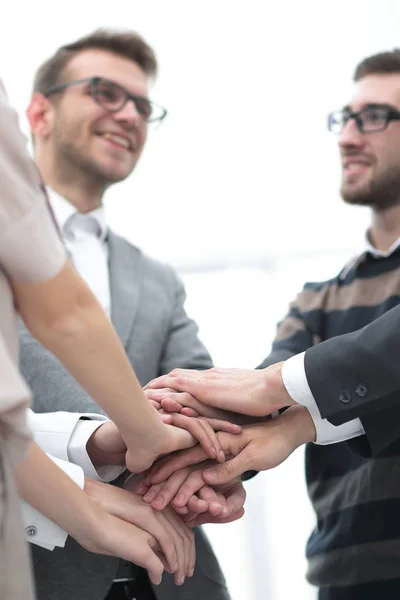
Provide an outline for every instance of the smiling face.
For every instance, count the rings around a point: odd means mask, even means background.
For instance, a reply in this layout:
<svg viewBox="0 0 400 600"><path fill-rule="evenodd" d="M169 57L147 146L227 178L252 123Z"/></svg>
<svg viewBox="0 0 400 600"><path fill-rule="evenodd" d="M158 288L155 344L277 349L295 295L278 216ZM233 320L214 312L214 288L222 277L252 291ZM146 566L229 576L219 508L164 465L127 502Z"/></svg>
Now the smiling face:
<svg viewBox="0 0 400 600"><path fill-rule="evenodd" d="M130 100L119 112L111 113L96 103L90 93L90 82L72 85L53 95L47 100L42 99L45 106L41 118L44 122L37 121L34 130L36 143L46 143L48 151L52 152L52 164L57 169L64 169L69 173L79 173L80 179L84 175L89 183L104 188L113 183L123 180L131 173L141 154L147 135L146 125ZM147 97L148 93L148 79L140 67L133 61L104 50L91 49L79 52L69 61L62 78L63 82L79 80L96 76L110 80L120 85L133 95ZM28 113L36 103L34 96Z"/></svg>
<svg viewBox="0 0 400 600"><path fill-rule="evenodd" d="M342 165L342 175L341 194L344 200L351 204L367 205L379 210L385 209L400 203L400 121L390 121L386 129L382 131L371 133L361 133L358 129L354 119L350 119L344 127L340 137L339 143ZM348 108L353 112L357 112L371 105L388 105L400 111L400 74L390 74L368 75L357 81L354 95Z"/></svg>

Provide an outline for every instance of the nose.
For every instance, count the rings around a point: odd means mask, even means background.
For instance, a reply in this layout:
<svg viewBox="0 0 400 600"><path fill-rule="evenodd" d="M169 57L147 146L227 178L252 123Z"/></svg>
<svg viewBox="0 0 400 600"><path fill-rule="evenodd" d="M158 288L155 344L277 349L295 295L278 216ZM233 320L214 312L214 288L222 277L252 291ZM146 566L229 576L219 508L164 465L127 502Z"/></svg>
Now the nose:
<svg viewBox="0 0 400 600"><path fill-rule="evenodd" d="M133 100L129 99L126 103L118 112L114 113L114 118L118 121L126 125L134 127L144 127L146 124L144 117L138 112L135 104Z"/></svg>
<svg viewBox="0 0 400 600"><path fill-rule="evenodd" d="M340 135L339 140L339 147L343 149L345 148L354 147L361 148L365 143L365 134L359 131L355 118L350 118L345 124Z"/></svg>

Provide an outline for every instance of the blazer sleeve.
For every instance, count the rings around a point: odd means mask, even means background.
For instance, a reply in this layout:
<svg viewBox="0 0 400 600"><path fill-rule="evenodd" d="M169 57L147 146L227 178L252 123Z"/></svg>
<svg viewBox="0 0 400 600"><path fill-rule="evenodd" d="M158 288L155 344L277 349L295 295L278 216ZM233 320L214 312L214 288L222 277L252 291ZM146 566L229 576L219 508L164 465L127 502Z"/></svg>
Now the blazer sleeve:
<svg viewBox="0 0 400 600"><path fill-rule="evenodd" d="M358 331L333 338L307 350L305 357L305 369L308 382L322 417L327 419L334 425L339 425L359 416L363 424L372 453L378 453L389 444L400 437L400 375L399 363L400 351L400 304Z"/></svg>

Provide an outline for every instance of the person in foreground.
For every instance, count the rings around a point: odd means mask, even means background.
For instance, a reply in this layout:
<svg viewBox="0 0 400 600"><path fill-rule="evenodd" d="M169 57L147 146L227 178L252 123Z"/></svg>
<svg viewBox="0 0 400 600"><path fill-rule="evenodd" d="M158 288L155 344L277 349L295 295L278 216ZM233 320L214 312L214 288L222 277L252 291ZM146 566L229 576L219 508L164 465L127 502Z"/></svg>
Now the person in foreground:
<svg viewBox="0 0 400 600"><path fill-rule="evenodd" d="M205 470L203 466L191 467L181 506L202 481L226 481L246 469L266 469L281 463L301 442L316 441L306 448L306 470L309 493L317 518L317 525L307 545L308 580L319 588L320 600L363 600L367 598L393 599L400 597L400 532L397 527L400 491L398 480L394 475L399 467L400 445L400 379L398 365L400 346L400 160L400 51L396 49L366 58L356 67L354 96L344 108L331 114L328 123L331 131L338 134L342 168L341 195L346 202L370 207L372 211L371 225L360 251L336 277L322 283L308 283L291 305L289 315L280 323L272 350L259 371L219 370L202 373L179 371L150 384L151 388L174 388L195 395L198 401L183 393L180 399L167 389L154 391L152 398L165 409L177 410L186 403L189 408L180 409L186 414L216 414L215 409L242 412L260 418L284 407L289 407L278 418L249 425L236 440L224 434L220 437L224 450L234 458L221 466ZM173 479L162 486L161 480L171 469L164 466L164 473L152 474L160 489L146 490L153 507L161 494L164 498L163 505L179 493ZM185 462L202 459L197 451L185 457Z"/></svg>
<svg viewBox="0 0 400 600"><path fill-rule="evenodd" d="M15 306L33 335L55 354L98 403L114 418L123 447L123 455L129 469L137 472L149 466L159 454L190 446L198 441L188 432L164 423L147 401L110 323L96 299L69 262L48 208L47 201L37 169L27 154L24 138L19 130L16 114L9 104L3 86L0 81L0 154L2 169L2 195L0 205L0 296L2 320L0 331L0 478L2 492L0 506L0 546L1 592L8 598L30 598L32 594L28 563L12 473L13 468L21 497L76 538L86 548L96 553L111 554L135 561L149 569L151 579L159 584L164 567L171 572L179 571L179 578L191 573L194 567L194 542L188 537L186 560L178 561L173 546L163 543L158 548L164 555L157 557L157 537L134 525L132 517L127 518L123 507L106 511L65 474L35 443L29 444L30 435L26 422L26 408L29 402L29 391L18 373L18 339ZM218 444L207 425L199 434L212 454L218 458ZM194 420L187 427L196 434L197 426Z"/></svg>
<svg viewBox="0 0 400 600"><path fill-rule="evenodd" d="M212 366L211 358L198 336L198 327L185 311L185 291L182 282L171 267L152 258L109 229L103 204L110 188L132 174L142 154L151 126L164 120L166 111L149 97L150 87L157 73L157 62L152 49L137 33L130 31L97 30L59 49L40 66L34 78L34 90L27 112L33 138L35 159L47 187L50 203L73 264L95 294L116 329L129 361L142 385L175 367L203 369ZM193 576L178 588L175 577L165 574L159 587L152 589L143 570L134 565L108 557L98 557L85 551L71 539L51 553L31 544L36 584L40 600L96 600L125 598L127 587L131 596L156 598L160 600L230 600L225 580L205 533L195 528L196 566ZM42 346L21 326L21 371L32 391L34 412L53 413L55 418L66 411L83 414L102 414L102 408L70 375L55 357ZM245 491L240 479L217 494L211 487L202 491L202 509L209 506L208 519L222 522L242 515ZM65 449L74 462L76 438L82 439L83 449L95 419L58 423L69 440ZM117 478L111 471L104 479L102 469L96 473L86 458L85 475L123 485L126 473ZM140 212L140 197L130 199ZM165 202L165 198L154 199L156 219L158 202ZM155 428L150 439L154 441L158 434ZM128 415L136 419L134 407ZM56 450L49 446L46 450L52 454Z"/></svg>

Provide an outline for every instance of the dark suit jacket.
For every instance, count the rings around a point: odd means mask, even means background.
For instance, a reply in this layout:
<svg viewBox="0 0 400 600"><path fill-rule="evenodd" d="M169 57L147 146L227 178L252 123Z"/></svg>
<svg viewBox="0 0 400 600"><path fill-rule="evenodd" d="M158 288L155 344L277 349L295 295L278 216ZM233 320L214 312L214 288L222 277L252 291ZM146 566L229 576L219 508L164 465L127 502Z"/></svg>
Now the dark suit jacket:
<svg viewBox="0 0 400 600"><path fill-rule="evenodd" d="M335 337L309 348L305 355L305 367L307 379L322 416L336 426L357 417L361 418L367 437L354 442L356 450L359 443L359 450L368 454L368 447L364 444L368 442L370 451L376 455L400 437L400 406L398 401L400 388L400 306L396 306L362 329L352 333Z"/></svg>
<svg viewBox="0 0 400 600"><path fill-rule="evenodd" d="M172 269L147 257L125 240L110 232L108 238L112 311L112 320L142 386L151 379L176 367L203 369L211 366L211 358L197 336L198 329L195 323L189 319L184 309L185 293L183 286ZM91 554L82 548L72 539L68 539L65 548L50 552L36 546L32 546L38 600L102 600L106 595L118 567L118 559ZM56 358L33 339L25 328L21 326L21 366L22 372L33 392L33 407L36 413L63 410L74 412L103 412L64 368ZM224 579L215 556L201 529L196 532L197 563L194 576L181 587L174 586L171 575L165 574L161 585L155 589L158 600L229 600Z"/></svg>

